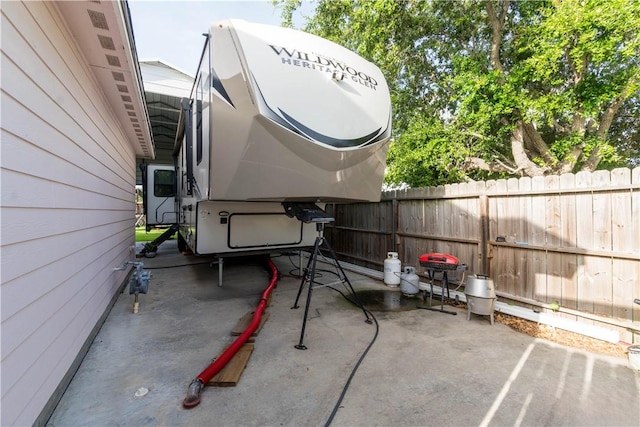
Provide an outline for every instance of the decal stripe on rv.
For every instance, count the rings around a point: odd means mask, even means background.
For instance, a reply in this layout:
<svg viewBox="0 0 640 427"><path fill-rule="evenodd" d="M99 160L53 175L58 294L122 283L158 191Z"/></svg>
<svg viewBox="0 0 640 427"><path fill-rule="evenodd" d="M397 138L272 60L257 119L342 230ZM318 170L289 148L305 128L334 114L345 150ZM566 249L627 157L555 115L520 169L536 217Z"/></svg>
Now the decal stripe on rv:
<svg viewBox="0 0 640 427"><path fill-rule="evenodd" d="M350 139L339 139L321 134L307 127L279 108L279 110L287 121L288 121L300 131L309 137L319 142L339 148L356 147L369 144L373 142L372 139L379 135L382 128L379 128L373 132L360 138Z"/></svg>
<svg viewBox="0 0 640 427"><path fill-rule="evenodd" d="M222 97L234 108L236 108L229 96L214 68L212 66L211 70L212 76L212 87L216 90L217 90L221 97Z"/></svg>

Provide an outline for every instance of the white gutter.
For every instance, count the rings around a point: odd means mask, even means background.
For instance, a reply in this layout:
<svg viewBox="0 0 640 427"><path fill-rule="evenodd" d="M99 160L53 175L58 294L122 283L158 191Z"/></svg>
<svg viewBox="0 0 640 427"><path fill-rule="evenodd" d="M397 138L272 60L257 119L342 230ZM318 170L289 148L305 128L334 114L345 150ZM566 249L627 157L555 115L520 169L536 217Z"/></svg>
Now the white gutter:
<svg viewBox="0 0 640 427"><path fill-rule="evenodd" d="M620 339L619 332L608 328L575 321L555 315L551 313L539 313L527 308L511 305L496 300L495 307L495 311L554 327L611 343L619 343ZM383 272L340 261L340 266L344 269L376 279L382 280L384 276ZM466 303L466 295L462 292L450 290L450 294L452 298L456 298ZM419 282L419 288L422 290L430 290L430 283ZM438 286L433 285L434 293L442 294L442 288ZM323 256L324 262L331 263L331 261ZM309 253L303 252L304 255L308 257Z"/></svg>

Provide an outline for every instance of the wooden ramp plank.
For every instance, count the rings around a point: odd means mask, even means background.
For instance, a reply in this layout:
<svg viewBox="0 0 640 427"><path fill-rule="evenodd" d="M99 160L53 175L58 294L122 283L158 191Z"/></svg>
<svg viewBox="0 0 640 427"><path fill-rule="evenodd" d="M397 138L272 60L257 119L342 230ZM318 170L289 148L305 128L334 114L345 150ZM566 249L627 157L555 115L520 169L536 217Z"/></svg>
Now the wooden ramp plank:
<svg viewBox="0 0 640 427"><path fill-rule="evenodd" d="M253 317L254 312L252 311L247 313L241 318L240 318L236 325L232 328L231 333L232 336L238 336L242 334L246 329L249 325ZM246 342L254 342L256 337L259 333L264 325L264 324L268 319L269 313L265 311L262 315L260 322L258 326L251 336Z"/></svg>
<svg viewBox="0 0 640 427"><path fill-rule="evenodd" d="M212 386L226 387L237 385L242 374L254 349L254 344L244 344L221 371L210 380L207 385Z"/></svg>

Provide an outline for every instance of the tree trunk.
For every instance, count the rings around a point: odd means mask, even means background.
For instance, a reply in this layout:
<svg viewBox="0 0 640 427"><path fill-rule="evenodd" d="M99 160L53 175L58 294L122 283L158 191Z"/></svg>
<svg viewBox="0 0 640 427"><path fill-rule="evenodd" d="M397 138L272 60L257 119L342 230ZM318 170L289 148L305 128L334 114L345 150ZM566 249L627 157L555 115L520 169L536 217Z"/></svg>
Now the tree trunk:
<svg viewBox="0 0 640 427"><path fill-rule="evenodd" d="M531 177L544 175L546 168L542 168L538 166L529 159L524 148L524 125L522 120L518 120L511 136L511 142L512 154L519 171L521 171L527 176Z"/></svg>
<svg viewBox="0 0 640 427"><path fill-rule="evenodd" d="M543 159L547 166L551 167L556 161L555 157L551 153L547 144L546 144L538 131L532 123L523 123L523 137L526 146L526 142L530 142L532 146L535 150Z"/></svg>
<svg viewBox="0 0 640 427"><path fill-rule="evenodd" d="M559 165L557 169L557 174L571 173L575 167L577 162L581 158L583 149L585 144L580 144L573 147L569 155L565 156L565 159Z"/></svg>

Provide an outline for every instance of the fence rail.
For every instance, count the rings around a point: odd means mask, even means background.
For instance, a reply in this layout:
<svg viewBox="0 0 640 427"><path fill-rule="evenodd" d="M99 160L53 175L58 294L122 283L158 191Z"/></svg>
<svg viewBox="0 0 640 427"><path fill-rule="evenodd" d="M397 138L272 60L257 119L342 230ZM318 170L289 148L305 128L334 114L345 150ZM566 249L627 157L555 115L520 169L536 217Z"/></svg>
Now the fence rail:
<svg viewBox="0 0 640 427"><path fill-rule="evenodd" d="M384 192L379 203L336 204L326 207L336 220L326 233L337 253L353 263L379 270L389 251L398 252L404 266L413 266L421 272L418 260L421 254L431 252L451 253L469 266L469 274L486 273L493 279L500 299L524 305L546 307L557 302L561 308L558 315L595 323L600 319L617 329L624 341L640 343L640 306L633 303L634 298L640 298L640 168L624 169L609 171L465 183L434 187Z"/></svg>

